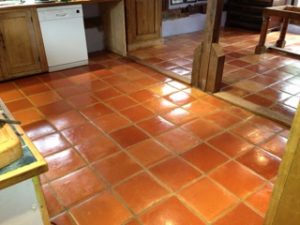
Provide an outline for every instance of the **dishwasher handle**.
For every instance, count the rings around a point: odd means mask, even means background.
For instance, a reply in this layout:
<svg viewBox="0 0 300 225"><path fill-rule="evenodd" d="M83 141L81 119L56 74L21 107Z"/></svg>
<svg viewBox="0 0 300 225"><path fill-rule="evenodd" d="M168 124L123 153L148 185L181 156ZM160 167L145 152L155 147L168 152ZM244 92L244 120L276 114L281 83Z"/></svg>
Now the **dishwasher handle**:
<svg viewBox="0 0 300 225"><path fill-rule="evenodd" d="M55 16L58 17L65 17L69 14L65 13L56 13Z"/></svg>

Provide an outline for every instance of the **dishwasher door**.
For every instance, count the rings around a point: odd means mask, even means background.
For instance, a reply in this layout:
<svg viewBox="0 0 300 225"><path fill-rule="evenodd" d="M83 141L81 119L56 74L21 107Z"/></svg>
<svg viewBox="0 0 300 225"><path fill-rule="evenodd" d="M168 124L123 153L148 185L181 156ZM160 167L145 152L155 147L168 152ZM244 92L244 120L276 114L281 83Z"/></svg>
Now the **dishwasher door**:
<svg viewBox="0 0 300 225"><path fill-rule="evenodd" d="M82 5L72 5L70 6L65 6L41 8L37 8L41 29L42 35L46 53L49 69L50 72L74 67L88 64L88 57L86 40L84 27Z"/></svg>

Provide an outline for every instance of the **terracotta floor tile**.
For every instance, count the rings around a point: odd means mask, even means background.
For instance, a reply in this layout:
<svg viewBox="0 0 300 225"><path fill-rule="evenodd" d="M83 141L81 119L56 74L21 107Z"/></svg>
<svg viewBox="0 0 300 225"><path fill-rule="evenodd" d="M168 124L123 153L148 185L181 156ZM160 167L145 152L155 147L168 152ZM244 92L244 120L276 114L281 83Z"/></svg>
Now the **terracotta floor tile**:
<svg viewBox="0 0 300 225"><path fill-rule="evenodd" d="M198 100L183 106L183 108L196 114L200 116L204 116L210 114L216 110L216 108L211 105L206 103L201 100Z"/></svg>
<svg viewBox="0 0 300 225"><path fill-rule="evenodd" d="M97 126L105 132L108 133L118 130L131 124L130 121L116 113L109 113L111 114L104 115L97 118L93 121L96 125Z"/></svg>
<svg viewBox="0 0 300 225"><path fill-rule="evenodd" d="M69 207L97 193L104 189L102 182L99 179L88 167L84 168L52 182L51 185L64 206Z"/></svg>
<svg viewBox="0 0 300 225"><path fill-rule="evenodd" d="M237 107L234 106L228 109L228 111L232 114L240 118L245 120L246 119L252 116L253 114L250 112L244 109Z"/></svg>
<svg viewBox="0 0 300 225"><path fill-rule="evenodd" d="M54 194L49 185L43 185L43 191L47 207L48 212L50 217L52 217L58 214L64 210L60 203L58 201Z"/></svg>
<svg viewBox="0 0 300 225"><path fill-rule="evenodd" d="M276 132L282 131L284 128L284 126L271 120L258 116L254 115L249 121L251 123L252 123L259 128L261 128L266 129L275 133Z"/></svg>
<svg viewBox="0 0 300 225"><path fill-rule="evenodd" d="M42 106L38 108L44 115L49 116L58 115L72 110L72 107L64 101L59 101L46 105Z"/></svg>
<svg viewBox="0 0 300 225"><path fill-rule="evenodd" d="M11 111L9 112L15 112L27 109L33 107L32 103L28 100L26 98L22 98L22 99L17 100L6 103L7 108Z"/></svg>
<svg viewBox="0 0 300 225"><path fill-rule="evenodd" d="M144 119L148 118L155 115L154 114L154 113L144 107L140 105L137 105L121 111L120 113L127 117L129 119L133 122L138 122Z"/></svg>
<svg viewBox="0 0 300 225"><path fill-rule="evenodd" d="M122 224L131 217L130 213L111 193L105 192L90 199L82 204L75 207L71 209L71 213L77 222L81 225L118 225Z"/></svg>
<svg viewBox="0 0 300 225"><path fill-rule="evenodd" d="M274 102L270 100L259 95L253 94L254 95L250 95L244 98L244 99L253 103L260 106L266 107L270 107L273 103Z"/></svg>
<svg viewBox="0 0 300 225"><path fill-rule="evenodd" d="M169 82L168 81L168 85L172 85L170 86L177 88L178 90L182 90L190 87L190 86L178 81L173 80Z"/></svg>
<svg viewBox="0 0 300 225"><path fill-rule="evenodd" d="M130 98L126 96L119 96L117 97L110 100L109 100L105 102L113 108L119 111L123 110L124 109L128 108L137 104L135 101Z"/></svg>
<svg viewBox="0 0 300 225"><path fill-rule="evenodd" d="M60 99L59 95L57 94L53 91L48 91L46 92L45 92L29 96L30 101L36 106L38 107L49 104L55 102L59 101Z"/></svg>
<svg viewBox="0 0 300 225"><path fill-rule="evenodd" d="M112 113L113 111L109 108L103 104L101 103L97 103L97 104L87 107L81 110L81 114L82 113L87 117L92 120L96 119L98 117L108 114Z"/></svg>
<svg viewBox="0 0 300 225"><path fill-rule="evenodd" d="M112 138L116 141L123 147L128 147L142 141L147 139L148 137L148 135L146 134L140 129L134 126L129 126L131 127L124 128L114 132L110 134Z"/></svg>
<svg viewBox="0 0 300 225"><path fill-rule="evenodd" d="M160 85L156 85L150 88L151 91L156 94L161 96L165 96L178 91L179 90L169 85L165 84L158 84Z"/></svg>
<svg viewBox="0 0 300 225"><path fill-rule="evenodd" d="M97 103L97 101L93 96L92 94L88 93L86 94L82 94L73 96L67 99L70 104L74 107L78 109L84 108L90 105Z"/></svg>
<svg viewBox="0 0 300 225"><path fill-rule="evenodd" d="M52 219L51 218L51 222L56 224L63 225L73 225L74 223L73 219L71 217L68 213L64 213L60 215Z"/></svg>
<svg viewBox="0 0 300 225"><path fill-rule="evenodd" d="M198 137L203 140L209 138L214 135L215 135L219 132L223 130L222 129L216 125L212 123L202 119L198 119L184 125L183 128L184 129L193 133Z"/></svg>
<svg viewBox="0 0 300 225"><path fill-rule="evenodd" d="M157 165L150 170L154 175L158 177L161 181L168 185L169 187L175 191L179 189L186 184L200 176L202 174L181 159L177 158L172 158Z"/></svg>
<svg viewBox="0 0 300 225"><path fill-rule="evenodd" d="M149 166L169 156L171 156L170 152L168 151L161 145L152 139L149 139L134 145L128 148L128 152L142 164L145 166Z"/></svg>
<svg viewBox="0 0 300 225"><path fill-rule="evenodd" d="M101 133L96 127L89 123L85 123L78 126L70 128L67 129L62 131L62 133L69 142L73 144L79 144L89 139L97 136L101 134Z"/></svg>
<svg viewBox="0 0 300 225"><path fill-rule="evenodd" d="M205 144L202 144L185 153L181 156L185 159L201 170L205 172L209 172L211 170L224 163L229 159L209 146Z"/></svg>
<svg viewBox="0 0 300 225"><path fill-rule="evenodd" d="M224 211L231 207L238 202L237 198L236 198L230 193L224 189L221 188L208 179L205 178L191 185L180 192L180 196L191 206L196 210L207 220L211 222L217 217L221 215Z"/></svg>
<svg viewBox="0 0 300 225"><path fill-rule="evenodd" d="M176 128L161 135L155 138L165 146L172 151L176 153L182 153L190 149L198 144L199 144L200 140L191 134L191 133L179 128Z"/></svg>
<svg viewBox="0 0 300 225"><path fill-rule="evenodd" d="M226 128L232 126L241 121L241 119L237 117L233 114L229 113L225 111L219 111L214 113L213 113L207 116L205 116L205 118L215 123L221 127Z"/></svg>
<svg viewBox="0 0 300 225"><path fill-rule="evenodd" d="M91 138L83 142L75 147L84 157L86 159L90 162L93 162L103 158L120 150L118 146L111 140L103 135L101 135L93 138Z"/></svg>
<svg viewBox="0 0 300 225"><path fill-rule="evenodd" d="M230 162L220 167L210 174L210 178L211 177L237 196L241 198L243 198L249 195L254 192L254 191L264 183L264 180L262 179L254 173L247 168L237 163L233 162Z"/></svg>
<svg viewBox="0 0 300 225"><path fill-rule="evenodd" d="M129 157L124 153L121 152L111 157L101 161L96 162L93 166L96 170L97 171L108 180L111 184L115 184L141 170L141 167L136 163Z"/></svg>
<svg viewBox="0 0 300 225"><path fill-rule="evenodd" d="M269 141L260 146L262 147L262 148L271 153L282 158L283 154L284 154L287 143L287 138L279 136L275 136Z"/></svg>
<svg viewBox="0 0 300 225"><path fill-rule="evenodd" d="M284 102L282 103L286 105L294 108L298 108L300 97L294 97L296 96L292 97L284 101Z"/></svg>
<svg viewBox="0 0 300 225"><path fill-rule="evenodd" d="M177 92L167 96L165 98L170 101L174 103L175 104L179 105L183 105L191 102L197 99L195 99L195 98L185 92L181 91L183 92Z"/></svg>
<svg viewBox="0 0 300 225"><path fill-rule="evenodd" d="M107 100L121 95L122 93L116 89L111 87L107 87L109 88L106 88L102 90L95 92L94 91L94 95L98 98L102 100Z"/></svg>
<svg viewBox="0 0 300 225"><path fill-rule="evenodd" d="M239 158L238 161L239 161L259 174L267 179L272 179L277 174L278 170L281 160L278 158L269 153L264 151L257 148L257 149L250 151Z"/></svg>
<svg viewBox="0 0 300 225"><path fill-rule="evenodd" d="M188 111L181 108L177 108L164 115L162 116L171 122L178 125L181 124L185 123L197 118L194 114Z"/></svg>
<svg viewBox="0 0 300 225"><path fill-rule="evenodd" d="M107 87L107 83L103 82L105 81L97 80L92 80L92 81L84 83L85 84L82 84L84 87L86 89L93 92L97 92L96 91L105 89Z"/></svg>
<svg viewBox="0 0 300 225"><path fill-rule="evenodd" d="M41 120L27 125L22 126L27 136L32 140L34 140L40 138L40 137L48 135L52 133L55 133L56 131L52 125L47 121L45 120Z"/></svg>
<svg viewBox="0 0 300 225"><path fill-rule="evenodd" d="M45 79L47 80L45 80L48 85L54 89L60 89L64 87L68 87L74 85L76 85L64 76L61 72L57 72L57 73L59 76L55 78L56 79L52 79L48 77L48 78ZM60 76L62 77L58 78ZM45 77L41 78L44 79L44 78ZM53 76L51 77L53 78ZM60 73L62 74L59 74Z"/></svg>
<svg viewBox="0 0 300 225"><path fill-rule="evenodd" d="M81 85L73 85L71 86L66 86L56 89L56 90L60 96L64 98L68 98L73 96L82 94L86 92L87 90L88 89L83 89L85 88Z"/></svg>
<svg viewBox="0 0 300 225"><path fill-rule="evenodd" d="M14 86L13 88L15 89L11 89L6 91L0 92L0 98L5 102L7 102L17 100L25 97L24 96L19 90L17 90Z"/></svg>
<svg viewBox="0 0 300 225"><path fill-rule="evenodd" d="M126 203L135 213L139 213L149 206L163 197L169 193L166 190L147 174L146 173L142 173L128 180L115 188L115 191L123 198Z"/></svg>
<svg viewBox="0 0 300 225"><path fill-rule="evenodd" d="M269 184L267 184L261 189L255 193L250 196L246 199L247 203L248 203L257 209L263 214L265 214L267 211L269 206L269 202L270 202L273 189L273 185Z"/></svg>
<svg viewBox="0 0 300 225"><path fill-rule="evenodd" d="M65 139L63 136L57 133L52 134L48 135L47 135L33 141L33 143L41 153L43 156L47 156L52 154L66 149L70 147L70 145Z"/></svg>
<svg viewBox="0 0 300 225"><path fill-rule="evenodd" d="M284 100L292 96L284 92L279 91L269 88L263 90L257 93L261 96L267 98L273 101L273 102L280 101Z"/></svg>
<svg viewBox="0 0 300 225"><path fill-rule="evenodd" d="M30 84L32 85L26 85L20 88L22 91L23 92L27 95L31 95L40 93L49 91L50 89L49 87L44 84L40 82L41 83Z"/></svg>
<svg viewBox="0 0 300 225"><path fill-rule="evenodd" d="M24 110L15 112L12 113L15 119L20 121L22 125L27 125L44 119L43 115L35 108L29 108Z"/></svg>
<svg viewBox="0 0 300 225"><path fill-rule="evenodd" d="M231 130L235 134L240 136L251 142L251 143L258 144L262 143L271 137L271 136L275 134L265 129L262 129L255 126L250 123L245 123L238 126Z"/></svg>
<svg viewBox="0 0 300 225"><path fill-rule="evenodd" d="M152 99L155 95L154 93L148 90L144 89L145 90L142 90L132 93L129 94L130 97L134 99L138 102L142 102Z"/></svg>
<svg viewBox="0 0 300 225"><path fill-rule="evenodd" d="M172 110L173 109L177 108L177 106L169 101L163 98L155 98L149 101L144 102L143 104L145 107L158 114L164 114Z"/></svg>
<svg viewBox="0 0 300 225"><path fill-rule="evenodd" d="M52 155L45 158L48 164L48 172L45 173L45 175L49 181L56 179L65 175L84 166L86 164L85 163L74 149L67 149L69 150L62 151L58 153Z"/></svg>
<svg viewBox="0 0 300 225"><path fill-rule="evenodd" d="M175 125L171 123L159 116L157 116L139 123L138 124L139 128L140 127L147 132L152 135L157 135L161 133L165 132L175 127Z"/></svg>
<svg viewBox="0 0 300 225"><path fill-rule="evenodd" d="M140 224L137 220L133 219L134 220L131 220L127 223L124 225L140 225Z"/></svg>
<svg viewBox="0 0 300 225"><path fill-rule="evenodd" d="M189 210L177 199L174 197L172 197L149 210L141 216L141 219L144 225L164 225L169 223L172 224L179 224L200 225L204 225L204 222L203 222Z"/></svg>
<svg viewBox="0 0 300 225"><path fill-rule="evenodd" d="M240 154L244 153L249 150L253 148L254 148L254 146L248 142L247 142L242 139L227 132L225 132L209 140L209 143L221 151L228 155L232 157L234 157Z"/></svg>
<svg viewBox="0 0 300 225"><path fill-rule="evenodd" d="M263 225L264 219L248 207L243 204L240 204L240 205L227 214L216 222L214 225L239 225L243 224L252 225Z"/></svg>
<svg viewBox="0 0 300 225"><path fill-rule="evenodd" d="M69 128L74 127L78 125L82 124L86 122L86 120L81 114L76 111L70 111L62 114L50 116L48 119L53 125L56 129L61 130L62 130Z"/></svg>

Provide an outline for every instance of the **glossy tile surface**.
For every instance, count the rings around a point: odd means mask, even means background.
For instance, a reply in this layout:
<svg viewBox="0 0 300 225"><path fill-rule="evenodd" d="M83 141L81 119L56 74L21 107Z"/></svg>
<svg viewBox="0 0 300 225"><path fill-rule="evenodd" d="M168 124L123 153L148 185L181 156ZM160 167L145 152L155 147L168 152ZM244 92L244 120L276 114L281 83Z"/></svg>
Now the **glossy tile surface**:
<svg viewBox="0 0 300 225"><path fill-rule="evenodd" d="M281 54L272 53L272 52L259 55L255 55L254 51L259 39L259 32L255 32L234 28L226 28L221 31L220 44L223 48L225 55L225 64L221 92L232 95L264 108L271 110L292 119L299 103L300 83L298 77L300 73L300 67L297 59ZM199 40L203 40L203 32L196 32L174 36L165 37L162 44L137 50L130 52L130 55L140 60L145 64L178 78L190 83L191 81L192 62L194 49L199 45ZM287 42L285 48L294 51L300 47L299 34L288 33L286 39ZM175 103L182 104L181 100L187 101L182 94L172 94L167 97L171 102L174 95ZM268 35L267 42L272 44L276 42L278 38L278 32L273 32Z"/></svg>
<svg viewBox="0 0 300 225"><path fill-rule="evenodd" d="M15 116L23 122L24 130L49 163L49 171L41 176L48 209L52 220L60 225L109 225L166 224L170 222L177 225L188 224L202 225L227 224L231 220L241 223L246 215L256 223L264 216L284 149L289 130L282 126L218 99L165 76L150 69L110 53L100 53L91 57L89 66L18 79L0 84L0 95ZM54 93L60 99L45 98L45 106L43 100L45 93ZM172 60L173 54L162 54L161 57ZM175 59L172 63L178 62L183 65L186 61ZM239 61L227 69L234 70ZM277 73L277 77L286 77L285 73ZM243 209L236 208L242 203L246 204ZM272 79L264 79L259 82L272 82ZM254 72L249 70L244 76L249 76Z"/></svg>

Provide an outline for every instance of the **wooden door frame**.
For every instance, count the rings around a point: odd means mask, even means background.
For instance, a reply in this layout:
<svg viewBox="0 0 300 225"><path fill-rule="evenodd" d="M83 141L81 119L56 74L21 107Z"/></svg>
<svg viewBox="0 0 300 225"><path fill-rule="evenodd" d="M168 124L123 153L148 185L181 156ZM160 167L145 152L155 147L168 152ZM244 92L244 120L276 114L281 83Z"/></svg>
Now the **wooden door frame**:
<svg viewBox="0 0 300 225"><path fill-rule="evenodd" d="M266 216L264 225L300 225L300 107L299 105L294 119L292 125L286 148L280 167L277 180L274 187L272 196L268 211Z"/></svg>

